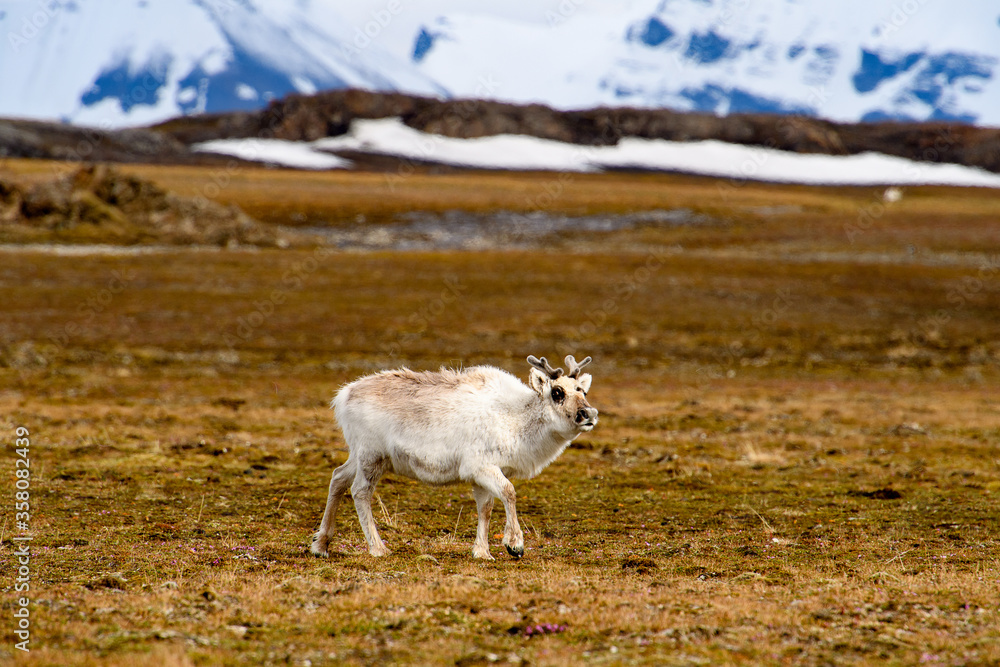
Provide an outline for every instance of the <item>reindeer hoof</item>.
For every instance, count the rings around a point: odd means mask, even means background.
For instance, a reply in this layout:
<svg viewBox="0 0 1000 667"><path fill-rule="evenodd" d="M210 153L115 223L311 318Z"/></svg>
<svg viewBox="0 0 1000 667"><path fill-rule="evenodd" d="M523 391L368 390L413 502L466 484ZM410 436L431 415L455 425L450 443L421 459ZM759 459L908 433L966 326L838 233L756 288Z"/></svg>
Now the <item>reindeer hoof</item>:
<svg viewBox="0 0 1000 667"><path fill-rule="evenodd" d="M326 544L319 541L319 539L314 537L310 547L310 550L312 554L318 557L329 557L329 555Z"/></svg>
<svg viewBox="0 0 1000 667"><path fill-rule="evenodd" d="M514 559L520 559L524 554L524 547L512 547L506 544L505 546L508 552Z"/></svg>

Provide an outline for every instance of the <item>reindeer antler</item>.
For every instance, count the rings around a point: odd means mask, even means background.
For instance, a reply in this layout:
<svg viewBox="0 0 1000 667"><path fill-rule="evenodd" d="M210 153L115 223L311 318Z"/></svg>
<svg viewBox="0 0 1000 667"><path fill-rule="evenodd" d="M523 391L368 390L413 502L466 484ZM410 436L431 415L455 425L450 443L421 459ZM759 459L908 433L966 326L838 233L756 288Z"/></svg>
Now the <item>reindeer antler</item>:
<svg viewBox="0 0 1000 667"><path fill-rule="evenodd" d="M562 368L552 368L547 360L543 357L539 359L530 354L527 358L528 363L534 367L544 372L552 379L556 379L562 376L564 372Z"/></svg>
<svg viewBox="0 0 1000 667"><path fill-rule="evenodd" d="M568 377L573 378L577 378L583 368L591 362L592 358L588 356L578 364L572 355L567 355L565 358L565 362L569 369Z"/></svg>

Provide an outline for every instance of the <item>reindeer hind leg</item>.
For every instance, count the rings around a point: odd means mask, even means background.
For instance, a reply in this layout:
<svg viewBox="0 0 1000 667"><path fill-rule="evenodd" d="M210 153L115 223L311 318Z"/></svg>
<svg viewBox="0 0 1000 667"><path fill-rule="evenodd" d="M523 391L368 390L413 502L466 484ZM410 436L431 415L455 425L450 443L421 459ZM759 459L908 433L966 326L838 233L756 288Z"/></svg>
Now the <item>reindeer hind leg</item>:
<svg viewBox="0 0 1000 667"><path fill-rule="evenodd" d="M338 507L344 495L355 479L356 473L356 459L349 456L348 460L342 465L335 469L331 477L326 507L319 529L314 535L310 551L317 556L328 556L329 543L335 533L335 518Z"/></svg>
<svg viewBox="0 0 1000 667"><path fill-rule="evenodd" d="M357 514L368 545L370 554L377 557L387 555L389 551L380 537L373 515L371 503L378 482L390 465L389 459L378 459L373 461L359 464L358 474L356 474L351 489Z"/></svg>

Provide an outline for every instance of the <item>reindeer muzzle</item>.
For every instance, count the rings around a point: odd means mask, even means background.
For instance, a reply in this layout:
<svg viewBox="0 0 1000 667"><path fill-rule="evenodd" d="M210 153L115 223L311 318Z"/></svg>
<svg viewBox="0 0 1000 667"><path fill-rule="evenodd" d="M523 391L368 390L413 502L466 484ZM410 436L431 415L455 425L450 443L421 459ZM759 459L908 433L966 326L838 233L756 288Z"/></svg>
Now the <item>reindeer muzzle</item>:
<svg viewBox="0 0 1000 667"><path fill-rule="evenodd" d="M593 428L596 424L598 420L598 410L592 407L582 407L577 410L575 421L577 425L588 430Z"/></svg>

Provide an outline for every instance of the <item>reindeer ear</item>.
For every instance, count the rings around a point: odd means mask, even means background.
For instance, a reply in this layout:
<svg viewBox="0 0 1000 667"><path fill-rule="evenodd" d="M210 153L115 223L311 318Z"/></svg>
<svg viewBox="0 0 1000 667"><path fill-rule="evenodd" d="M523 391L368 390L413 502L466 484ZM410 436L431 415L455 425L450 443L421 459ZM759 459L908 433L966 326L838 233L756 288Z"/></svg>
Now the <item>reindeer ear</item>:
<svg viewBox="0 0 1000 667"><path fill-rule="evenodd" d="M541 396L543 396L546 389L550 382L548 375L539 369L532 367L529 372L529 386Z"/></svg>
<svg viewBox="0 0 1000 667"><path fill-rule="evenodd" d="M592 375L584 373L578 379L579 382L585 393L589 391L592 381Z"/></svg>

